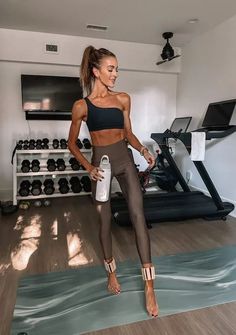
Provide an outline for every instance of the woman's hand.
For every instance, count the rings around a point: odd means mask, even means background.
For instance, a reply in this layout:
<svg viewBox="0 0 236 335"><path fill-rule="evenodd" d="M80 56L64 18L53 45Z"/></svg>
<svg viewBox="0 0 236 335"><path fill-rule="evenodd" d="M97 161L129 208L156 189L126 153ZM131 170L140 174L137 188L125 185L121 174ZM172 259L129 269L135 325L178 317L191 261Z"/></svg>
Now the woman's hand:
<svg viewBox="0 0 236 335"><path fill-rule="evenodd" d="M99 174L99 171L103 172L103 170L99 167L91 166L91 167L88 172L89 172L90 178L95 181L101 180L100 181L104 178L100 172Z"/></svg>
<svg viewBox="0 0 236 335"><path fill-rule="evenodd" d="M155 158L146 148L143 153L143 156L149 165L149 169L151 169L155 164Z"/></svg>

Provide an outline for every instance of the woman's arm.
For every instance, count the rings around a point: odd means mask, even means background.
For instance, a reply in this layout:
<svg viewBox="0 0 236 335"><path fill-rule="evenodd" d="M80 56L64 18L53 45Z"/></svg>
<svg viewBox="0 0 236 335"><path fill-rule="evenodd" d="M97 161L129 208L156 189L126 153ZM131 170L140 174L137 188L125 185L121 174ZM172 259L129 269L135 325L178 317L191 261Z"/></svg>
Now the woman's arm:
<svg viewBox="0 0 236 335"><path fill-rule="evenodd" d="M86 114L86 110L85 105L83 100L79 100L74 103L72 110L72 120L69 133L68 142L68 148L77 160L83 165L85 169L89 172L93 169L93 167L81 152L76 143L76 142L78 138L82 121Z"/></svg>
<svg viewBox="0 0 236 335"><path fill-rule="evenodd" d="M125 136L129 144L135 149L140 152L141 155L144 156L150 167L150 168L154 166L155 162L155 160L154 156L150 154L147 148L141 144L137 137L136 137L132 131L132 129L130 117L130 108L131 104L130 97L129 95L125 93L121 93L120 96L121 101L123 108L124 120L124 124Z"/></svg>

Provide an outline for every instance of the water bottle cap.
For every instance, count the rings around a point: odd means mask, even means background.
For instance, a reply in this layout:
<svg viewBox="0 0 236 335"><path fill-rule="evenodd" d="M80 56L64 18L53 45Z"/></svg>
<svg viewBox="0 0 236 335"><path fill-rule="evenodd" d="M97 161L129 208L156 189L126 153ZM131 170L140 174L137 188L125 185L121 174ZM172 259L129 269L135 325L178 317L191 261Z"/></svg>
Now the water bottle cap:
<svg viewBox="0 0 236 335"><path fill-rule="evenodd" d="M104 164L109 164L109 157L107 155L103 155L101 158L101 163Z"/></svg>

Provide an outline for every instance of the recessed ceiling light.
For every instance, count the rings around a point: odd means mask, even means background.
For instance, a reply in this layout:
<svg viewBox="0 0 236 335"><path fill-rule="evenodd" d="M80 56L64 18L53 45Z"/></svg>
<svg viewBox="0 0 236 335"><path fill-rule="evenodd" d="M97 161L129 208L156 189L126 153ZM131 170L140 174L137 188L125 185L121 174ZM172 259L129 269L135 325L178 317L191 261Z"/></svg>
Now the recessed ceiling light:
<svg viewBox="0 0 236 335"><path fill-rule="evenodd" d="M194 24L199 22L199 19L195 18L188 20L187 22L191 24Z"/></svg>
<svg viewBox="0 0 236 335"><path fill-rule="evenodd" d="M105 31L109 28L106 26L97 25L91 24L87 24L86 28L90 30Z"/></svg>

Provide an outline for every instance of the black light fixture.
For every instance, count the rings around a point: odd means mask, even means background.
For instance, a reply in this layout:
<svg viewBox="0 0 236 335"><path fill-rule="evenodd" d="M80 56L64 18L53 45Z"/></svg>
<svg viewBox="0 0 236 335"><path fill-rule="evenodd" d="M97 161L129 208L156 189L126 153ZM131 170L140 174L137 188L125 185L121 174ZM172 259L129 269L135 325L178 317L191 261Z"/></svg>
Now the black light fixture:
<svg viewBox="0 0 236 335"><path fill-rule="evenodd" d="M161 55L161 56L163 60L156 63L156 65L159 65L171 60L175 58L180 57L180 55L176 55L174 54L174 50L170 44L169 41L169 39L173 37L173 33L171 32L166 32L162 34L162 37L167 40L166 44L163 49Z"/></svg>

